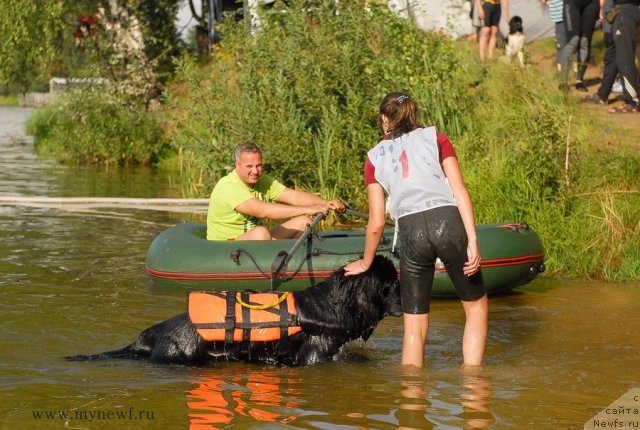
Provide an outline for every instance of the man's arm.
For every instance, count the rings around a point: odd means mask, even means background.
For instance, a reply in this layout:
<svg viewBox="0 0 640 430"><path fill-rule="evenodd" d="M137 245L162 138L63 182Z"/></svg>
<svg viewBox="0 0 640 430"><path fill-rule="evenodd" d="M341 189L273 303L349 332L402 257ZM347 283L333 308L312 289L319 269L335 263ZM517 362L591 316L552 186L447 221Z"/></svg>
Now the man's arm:
<svg viewBox="0 0 640 430"><path fill-rule="evenodd" d="M343 212L345 208L340 200L326 200L317 195L310 193L289 188L285 188L285 189L276 200L278 203L282 203L293 206L315 206L320 205L324 206L328 209L332 209L338 212Z"/></svg>
<svg viewBox="0 0 640 430"><path fill-rule="evenodd" d="M313 204L302 206L295 206L287 204L265 202L256 198L252 198L237 206L235 210L241 213L259 218L266 219L280 220L292 218L301 215L307 215L312 216L320 212L327 214L328 206L320 204Z"/></svg>

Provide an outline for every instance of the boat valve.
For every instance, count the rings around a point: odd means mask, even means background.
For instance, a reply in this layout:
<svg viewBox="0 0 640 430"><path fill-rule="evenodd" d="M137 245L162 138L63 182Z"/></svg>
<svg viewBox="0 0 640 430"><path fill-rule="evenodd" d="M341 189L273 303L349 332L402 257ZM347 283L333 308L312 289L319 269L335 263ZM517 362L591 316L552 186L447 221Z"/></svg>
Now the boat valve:
<svg viewBox="0 0 640 430"><path fill-rule="evenodd" d="M240 264L239 261L240 256L241 252L240 250L233 251L230 255L231 260L238 265Z"/></svg>

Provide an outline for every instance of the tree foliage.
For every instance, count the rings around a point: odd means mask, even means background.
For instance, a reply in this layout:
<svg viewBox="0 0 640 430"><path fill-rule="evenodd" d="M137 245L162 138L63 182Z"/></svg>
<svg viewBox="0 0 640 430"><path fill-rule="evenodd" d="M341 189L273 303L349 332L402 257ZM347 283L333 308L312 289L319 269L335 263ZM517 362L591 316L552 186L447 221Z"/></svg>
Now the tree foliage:
<svg viewBox="0 0 640 430"><path fill-rule="evenodd" d="M161 82L165 82L172 74L174 70L174 59L180 55L184 47L184 44L177 33L175 21L180 5L180 0L138 0L136 10L140 19L145 36L146 44L146 52L149 58L155 60L155 69L157 77Z"/></svg>
<svg viewBox="0 0 640 430"><path fill-rule="evenodd" d="M154 85L159 75L161 83L173 73L173 59L180 54L182 44L177 33L175 22L181 0L25 0L15 1L3 0L0 4L0 86L15 91L24 92L44 86L50 76L75 77L89 76L108 78L117 62L129 54L132 61L119 64L121 72L133 71L132 63L139 62L150 68ZM146 57L143 61L139 52L126 45L127 41L141 46ZM134 35L135 31L134 26L139 26L138 34ZM99 20L99 9L105 12ZM159 87L154 92L159 94Z"/></svg>
<svg viewBox="0 0 640 430"><path fill-rule="evenodd" d="M2 44L0 48L0 84L17 92L27 92L38 80L46 82L48 68L60 51L63 28L62 16L64 8L62 0L23 0L19 1L0 1L0 40Z"/></svg>

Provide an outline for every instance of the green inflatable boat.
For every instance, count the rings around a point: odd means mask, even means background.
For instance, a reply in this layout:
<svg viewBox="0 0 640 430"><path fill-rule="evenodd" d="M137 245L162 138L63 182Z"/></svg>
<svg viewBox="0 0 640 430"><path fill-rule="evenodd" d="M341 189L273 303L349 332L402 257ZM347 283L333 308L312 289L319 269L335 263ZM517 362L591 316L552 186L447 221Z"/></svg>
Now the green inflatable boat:
<svg viewBox="0 0 640 430"><path fill-rule="evenodd" d="M292 291L304 289L317 282L327 278L332 272L349 262L360 257L364 247L364 230L340 230L315 232L302 241L290 240L268 241L206 241L206 224L182 223L168 229L157 236L149 247L145 266L154 286L187 290L217 290L232 291L243 290L266 291L272 289L283 291ZM481 267L485 284L490 295L502 293L529 282L544 270L544 250L538 235L525 223L504 223L477 226L478 241L482 258ZM433 297L456 297L456 292L442 264L438 262L432 293ZM396 254L390 252L394 229L387 229L377 252L391 258L399 269L397 251L402 245L399 241L396 245Z"/></svg>

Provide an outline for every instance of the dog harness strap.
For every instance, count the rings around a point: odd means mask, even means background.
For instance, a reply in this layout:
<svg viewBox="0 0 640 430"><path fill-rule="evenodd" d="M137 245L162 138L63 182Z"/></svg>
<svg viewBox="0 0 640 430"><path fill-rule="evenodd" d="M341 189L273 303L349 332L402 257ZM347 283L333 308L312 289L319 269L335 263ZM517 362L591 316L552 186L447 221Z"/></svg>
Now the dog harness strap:
<svg viewBox="0 0 640 430"><path fill-rule="evenodd" d="M236 298L234 294L226 294L226 303L227 305L225 321L225 343L229 344L233 343L233 337L235 325L235 310Z"/></svg>
<svg viewBox="0 0 640 430"><path fill-rule="evenodd" d="M242 320L243 324L248 326L242 330L242 340L241 344L240 353L246 353L249 359L251 358L250 355L251 327L251 311L248 307L242 306ZM249 293L244 292L241 296L242 299L245 303L249 301Z"/></svg>
<svg viewBox="0 0 640 430"><path fill-rule="evenodd" d="M290 324L289 317L288 307L287 303L284 301L279 304L280 316L280 340L278 346L278 352L283 355L286 351L286 347L288 339L288 328Z"/></svg>

